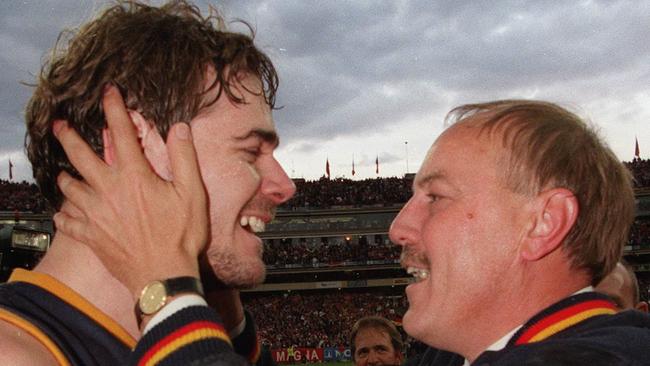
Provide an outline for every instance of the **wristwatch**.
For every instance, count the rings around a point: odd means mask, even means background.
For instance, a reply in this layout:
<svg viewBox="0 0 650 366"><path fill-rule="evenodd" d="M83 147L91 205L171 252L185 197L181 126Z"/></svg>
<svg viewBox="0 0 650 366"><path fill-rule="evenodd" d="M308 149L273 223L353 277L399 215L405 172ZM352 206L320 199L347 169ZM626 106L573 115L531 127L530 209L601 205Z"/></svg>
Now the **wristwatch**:
<svg viewBox="0 0 650 366"><path fill-rule="evenodd" d="M152 315L156 313L166 305L170 297L180 294L187 293L193 293L204 297L204 292L201 282L198 278L187 276L177 277L164 280L158 280L150 282L144 287L136 304L135 311L138 323L140 325L143 315Z"/></svg>

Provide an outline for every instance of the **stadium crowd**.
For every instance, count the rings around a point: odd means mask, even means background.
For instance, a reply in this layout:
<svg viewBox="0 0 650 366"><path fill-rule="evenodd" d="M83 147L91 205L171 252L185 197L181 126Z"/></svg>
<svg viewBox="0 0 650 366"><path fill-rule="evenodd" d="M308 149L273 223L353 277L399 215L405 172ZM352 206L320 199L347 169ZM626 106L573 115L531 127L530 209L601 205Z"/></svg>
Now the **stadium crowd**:
<svg viewBox="0 0 650 366"><path fill-rule="evenodd" d="M391 263L399 261L401 247L393 245L389 240L368 241L364 235L357 241L352 241L347 238L336 238L324 241L329 238L321 238L317 241L295 240L264 240L264 262L270 267L305 267L332 266L350 264Z"/></svg>
<svg viewBox="0 0 650 366"><path fill-rule="evenodd" d="M5 180L0 180L0 211L23 212L42 213L47 211L47 205L45 200L40 193L38 188L35 184L24 181L18 183Z"/></svg>
<svg viewBox="0 0 650 366"><path fill-rule="evenodd" d="M630 233L629 240L627 245L633 249L650 248L650 220L647 218L635 220L631 228Z"/></svg>
<svg viewBox="0 0 650 366"><path fill-rule="evenodd" d="M632 173L634 177L634 183L636 188L645 187L650 187L650 159L644 159L636 158L629 162L623 162Z"/></svg>
<svg viewBox="0 0 650 366"><path fill-rule="evenodd" d="M308 181L301 179L295 179L297 191L294 197L283 205L281 209L290 210L325 209L335 207L355 207L379 205L384 206L400 205L410 199L412 178L385 177L372 179L356 180L342 178L328 179L323 177L318 180ZM16 210L24 212L42 213L47 211L47 207L35 184L24 181L18 183L0 179L0 211L12 211ZM636 158L630 162L624 162L634 175L636 187L650 187L650 159L640 159Z"/></svg>
<svg viewBox="0 0 650 366"><path fill-rule="evenodd" d="M281 208L291 210L316 208L323 209L339 206L356 207L374 205L392 206L406 202L411 196L411 179L393 177L359 180L354 180L342 178L331 179L323 178L313 181L306 181L301 179L295 180L297 190L293 198L284 204Z"/></svg>
<svg viewBox="0 0 650 366"><path fill-rule="evenodd" d="M650 278L638 277L640 299L647 302L650 302Z"/></svg>
<svg viewBox="0 0 650 366"><path fill-rule="evenodd" d="M329 347L348 346L350 328L355 321L364 316L373 315L379 315L397 322L401 321L401 315L407 307L407 300L403 293L399 295L390 295L379 292L342 292L333 290L328 292L312 292L275 294L256 296L245 300L246 308L250 310L258 323L259 333L262 342L273 348L284 348L293 346L310 347ZM282 314L282 316L268 316L268 314Z"/></svg>

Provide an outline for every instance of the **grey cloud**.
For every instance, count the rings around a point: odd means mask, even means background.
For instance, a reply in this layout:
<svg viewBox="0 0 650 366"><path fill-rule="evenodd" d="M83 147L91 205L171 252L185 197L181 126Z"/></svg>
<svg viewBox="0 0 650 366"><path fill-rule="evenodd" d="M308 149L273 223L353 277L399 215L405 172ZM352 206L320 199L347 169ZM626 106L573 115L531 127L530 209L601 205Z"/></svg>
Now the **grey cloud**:
<svg viewBox="0 0 650 366"><path fill-rule="evenodd" d="M650 31L650 3L643 1L589 1L577 2L555 1L382 1L244 1L226 0L218 5L230 19L241 18L251 23L258 31L256 43L268 53L279 70L281 84L277 103L285 107L274 114L285 147L290 145L297 153L308 154L337 137L362 136L384 133L402 121L429 118L456 103L508 97L533 97L591 103L617 98L632 100L639 90L646 90L650 76L647 64L650 54L646 39ZM3 151L19 151L22 147L22 110L31 92L18 81L31 81L62 28L79 25L106 2L86 0L50 1L0 1L0 70L0 145ZM626 117L634 112L620 110ZM207 1L200 1L202 8L206 8Z"/></svg>
<svg viewBox="0 0 650 366"><path fill-rule="evenodd" d="M397 162L401 163L404 159L404 157L403 156L399 156L391 153L384 153L379 156L379 162L381 167L381 164L389 164Z"/></svg>
<svg viewBox="0 0 650 366"><path fill-rule="evenodd" d="M311 153L317 151L321 142L313 140L306 141L304 139L299 142L285 147L283 147L292 153L296 155L301 154L306 154Z"/></svg>
<svg viewBox="0 0 650 366"><path fill-rule="evenodd" d="M273 31L273 43L286 50L279 57L281 76L285 82L279 96L286 108L276 114L278 120L291 126L287 139L316 136L351 135L370 125L380 130L410 106L397 103L423 97L415 93L422 90L403 90L394 103L376 98L374 90L382 85L420 82L466 96L464 101L485 98L489 99L520 92L523 84L543 89L556 83L569 83L637 67L639 60L647 60L648 48L640 44L649 27L642 11L633 14L619 3L595 2L589 7L581 3L547 2L543 4L514 2L479 2L472 6L455 2L436 6L429 2L380 2L376 9L370 9L365 2L344 8L337 2L291 4L270 2L267 20L259 20L260 27L269 26ZM429 93L429 99L436 99L435 93Z"/></svg>

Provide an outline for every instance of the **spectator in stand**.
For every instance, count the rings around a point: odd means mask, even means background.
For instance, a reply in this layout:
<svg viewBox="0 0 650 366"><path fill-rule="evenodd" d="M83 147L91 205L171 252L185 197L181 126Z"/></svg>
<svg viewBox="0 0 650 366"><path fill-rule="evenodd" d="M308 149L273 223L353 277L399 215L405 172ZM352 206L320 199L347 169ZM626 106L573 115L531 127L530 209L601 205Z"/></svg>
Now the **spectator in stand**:
<svg viewBox="0 0 650 366"><path fill-rule="evenodd" d="M605 294L614 300L619 310L625 310L634 309L648 313L648 304L644 301L640 300L639 284L636 276L631 266L624 262L619 262L613 270L596 286L595 290Z"/></svg>
<svg viewBox="0 0 650 366"><path fill-rule="evenodd" d="M356 366L395 366L400 365L403 359L403 341L400 333L392 322L385 318L376 316L368 316L360 319L354 324L350 333L350 342L353 360Z"/></svg>

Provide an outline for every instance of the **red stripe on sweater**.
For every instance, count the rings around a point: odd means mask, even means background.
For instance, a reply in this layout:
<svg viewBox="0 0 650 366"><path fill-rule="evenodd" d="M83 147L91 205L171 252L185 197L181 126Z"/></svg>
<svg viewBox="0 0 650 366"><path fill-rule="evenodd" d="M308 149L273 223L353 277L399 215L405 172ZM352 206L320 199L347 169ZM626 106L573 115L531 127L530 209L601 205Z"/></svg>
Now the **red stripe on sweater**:
<svg viewBox="0 0 650 366"><path fill-rule="evenodd" d="M519 337L515 343L517 345L525 344L536 335L548 328L568 318L580 313L598 308L603 308L615 310L614 306L611 302L604 300L591 300L574 305L553 313L537 322L528 329Z"/></svg>

